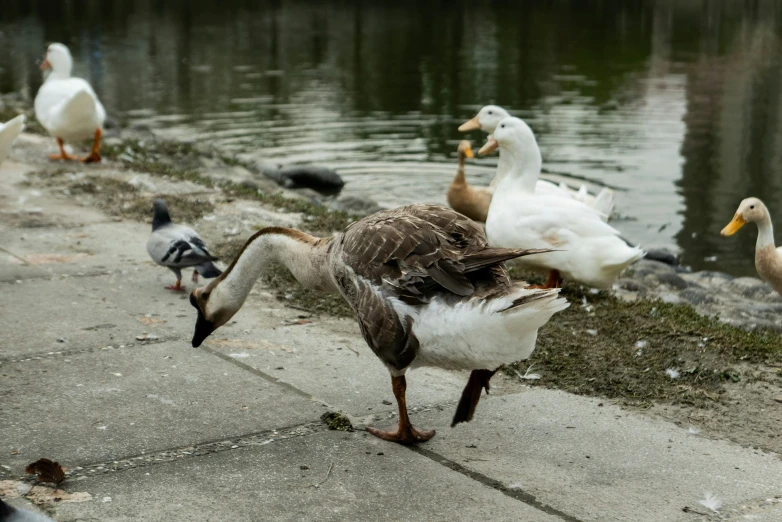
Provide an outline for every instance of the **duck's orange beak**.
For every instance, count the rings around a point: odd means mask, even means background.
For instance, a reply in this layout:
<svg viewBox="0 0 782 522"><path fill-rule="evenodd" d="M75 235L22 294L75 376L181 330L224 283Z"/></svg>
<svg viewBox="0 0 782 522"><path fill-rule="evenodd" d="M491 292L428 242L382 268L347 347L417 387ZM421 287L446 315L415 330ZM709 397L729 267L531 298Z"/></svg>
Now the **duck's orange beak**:
<svg viewBox="0 0 782 522"><path fill-rule="evenodd" d="M474 154L472 150L471 146L467 145L463 152L467 158L474 158Z"/></svg>
<svg viewBox="0 0 782 522"><path fill-rule="evenodd" d="M727 226L722 229L721 234L723 236L730 236L734 234L747 223L741 214L737 213L732 220Z"/></svg>
<svg viewBox="0 0 782 522"><path fill-rule="evenodd" d="M484 155L488 154L492 152L498 148L498 143L492 135L483 146L479 149L478 154L480 155Z"/></svg>
<svg viewBox="0 0 782 522"><path fill-rule="evenodd" d="M475 117L459 126L458 131L464 132L472 130L476 130L481 128L481 125L479 121L478 116Z"/></svg>
<svg viewBox="0 0 782 522"><path fill-rule="evenodd" d="M51 69L51 65L47 58L45 57L44 61L42 62L40 66L40 70L43 71L49 69Z"/></svg>

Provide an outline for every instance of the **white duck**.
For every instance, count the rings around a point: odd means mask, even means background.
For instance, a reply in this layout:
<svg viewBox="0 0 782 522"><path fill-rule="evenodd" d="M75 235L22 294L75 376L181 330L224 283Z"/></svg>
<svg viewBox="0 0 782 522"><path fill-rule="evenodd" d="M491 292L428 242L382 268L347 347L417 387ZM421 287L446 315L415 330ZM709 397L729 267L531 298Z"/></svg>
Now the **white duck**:
<svg viewBox="0 0 782 522"><path fill-rule="evenodd" d="M613 192L610 188L604 188L595 196L591 195L584 184L576 191L563 182L558 185L546 180L538 180L535 191L542 194L564 195L585 203L601 213L607 222L614 207ZM479 129L488 133L490 139L500 121L510 115L504 108L494 105L487 105L482 108L475 117L461 125L458 130L464 132ZM495 177L490 184L490 188L495 188L500 181L499 177Z"/></svg>
<svg viewBox="0 0 782 522"><path fill-rule="evenodd" d="M354 311L365 341L389 370L399 410L399 428L391 433L368 427L369 432L385 440L409 444L429 440L436 432L414 430L407 413L405 371L417 366L472 370L451 424L470 421L483 389L489 390L489 380L499 366L528 358L535 346L538 330L553 314L569 306L556 289L530 289L524 282L511 282L503 261L541 251L489 248L482 229L470 219L450 209L434 205L411 205L370 215L350 225L343 233L327 238L315 238L297 230L275 227L264 228L251 237L225 272L207 286L192 291L190 301L198 313L192 344L196 348L217 328L229 321L240 309L259 276L271 262L285 265L303 286L340 293Z"/></svg>
<svg viewBox="0 0 782 522"><path fill-rule="evenodd" d="M724 236L730 236L734 234L748 222L756 223L758 230L755 253L755 263L756 269L761 278L771 285L774 290L782 295L782 248L775 247L773 228L770 214L766 206L760 199L752 197L742 200L732 220L720 233Z"/></svg>
<svg viewBox="0 0 782 522"><path fill-rule="evenodd" d="M0 124L0 165L5 160L9 153L13 143L20 133L23 131L26 119L25 115L19 115L4 124Z"/></svg>
<svg viewBox="0 0 782 522"><path fill-rule="evenodd" d="M519 260L525 265L551 271L545 287L559 286L562 276L598 288L609 288L623 269L645 255L641 249L630 246L619 236L619 232L602 220L599 214L582 202L555 195L540 194L535 190L542 161L539 149L531 129L521 119L511 117L501 120L492 137L480 150L478 154L485 154L499 147L500 155L498 166L499 183L494 193L486 223L487 238L492 246L510 248L546 248L558 250Z"/></svg>
<svg viewBox="0 0 782 522"><path fill-rule="evenodd" d="M83 79L71 77L72 59L70 52L64 44L54 43L49 46L44 60L41 65L41 70L52 69L50 73L37 93L34 104L36 117L44 128L57 140L60 154L50 155L50 159L70 160L77 159L64 151L64 141L78 141L94 137L92 152L80 161L87 162L99 162L102 128L106 115L103 107L89 83Z"/></svg>

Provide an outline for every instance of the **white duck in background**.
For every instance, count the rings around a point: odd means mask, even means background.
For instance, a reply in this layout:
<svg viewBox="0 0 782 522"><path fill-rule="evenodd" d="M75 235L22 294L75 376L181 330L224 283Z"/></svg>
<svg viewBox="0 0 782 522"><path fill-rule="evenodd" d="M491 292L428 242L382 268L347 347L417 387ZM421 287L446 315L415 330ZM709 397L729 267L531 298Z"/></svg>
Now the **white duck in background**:
<svg viewBox="0 0 782 522"><path fill-rule="evenodd" d="M23 130L25 125L26 119L25 115L19 115L4 124L0 124L0 165L5 160L9 153L13 143L18 136Z"/></svg>
<svg viewBox="0 0 782 522"><path fill-rule="evenodd" d="M519 261L526 266L550 271L546 287L559 286L562 277L598 288L609 288L623 269L643 256L644 252L639 248L630 246L620 237L618 231L603 221L594 209L574 199L537 192L536 188L542 160L533 132L523 120L513 117L502 119L487 144L479 150L479 154L486 154L499 147L498 177L500 181L494 193L486 223L487 238L493 247L530 249L548 248L556 251L523 258Z"/></svg>
<svg viewBox="0 0 782 522"><path fill-rule="evenodd" d="M557 195L565 195L592 207L605 216L605 221L609 219L614 206L613 191L608 188L604 188L595 196L589 194L587 187L583 183L578 190L571 189L568 185L563 182L558 185L550 181L544 180L538 180L535 190L536 192ZM490 139L499 122L510 115L504 108L494 105L487 105L482 108L475 117L461 125L458 130L462 132L479 129L488 133ZM499 177L495 177L490 184L490 188L495 188L500 181Z"/></svg>
<svg viewBox="0 0 782 522"><path fill-rule="evenodd" d="M753 222L757 225L758 231L755 252L755 263L756 269L761 278L771 285L774 290L782 295L782 248L775 247L773 228L770 214L766 206L760 199L752 197L742 201L730 223L721 231L721 236L732 236L748 222Z"/></svg>
<svg viewBox="0 0 782 522"><path fill-rule="evenodd" d="M212 263L218 259L211 255L202 239L193 229L184 225L173 223L170 217L166 203L161 199L156 199L153 204L153 216L152 231L146 246L149 255L156 264L166 267L173 271L177 278L176 283L165 288L170 290L185 291L181 283L181 268L194 268L192 281L197 283L199 274L207 278L218 277L222 272Z"/></svg>
<svg viewBox="0 0 782 522"><path fill-rule="evenodd" d="M50 155L50 159L71 160L78 159L65 152L64 141L71 142L94 138L93 148L90 154L80 161L85 162L99 162L102 128L106 115L104 108L89 83L84 79L70 77L73 61L69 50L64 44L52 43L48 48L40 70L52 69L50 73L37 93L34 104L36 117L49 134L56 138L60 150L60 154Z"/></svg>
<svg viewBox="0 0 782 522"><path fill-rule="evenodd" d="M470 421L484 388L488 392L490 379L500 365L527 359L535 347L538 329L569 304L554 290L531 289L523 282L512 282L503 261L541 252L536 250L490 248L480 225L453 210L435 205L411 205L370 215L348 226L343 233L327 238L316 238L296 230L277 227L264 228L250 238L238 256L219 278L191 293L190 301L198 313L192 344L197 348L214 330L226 323L239 311L263 270L272 262L282 263L303 286L340 293L355 313L365 341L389 371L399 410L398 427L394 432L368 428L369 433L385 440L408 444L429 440L436 432L414 430L406 408L406 370L420 365L453 370L472 370L451 424Z"/></svg>

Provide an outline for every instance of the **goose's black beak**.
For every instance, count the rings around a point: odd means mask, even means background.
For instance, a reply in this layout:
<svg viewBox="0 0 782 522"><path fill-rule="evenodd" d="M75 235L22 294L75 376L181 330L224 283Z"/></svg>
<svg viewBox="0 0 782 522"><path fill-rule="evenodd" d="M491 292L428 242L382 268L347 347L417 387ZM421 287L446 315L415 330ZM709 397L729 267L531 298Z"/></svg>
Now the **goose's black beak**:
<svg viewBox="0 0 782 522"><path fill-rule="evenodd" d="M193 294L191 294L190 299L191 304L196 308L198 315L192 340L192 345L194 348L199 347L208 336L216 329L213 323L207 320L204 316Z"/></svg>
<svg viewBox="0 0 782 522"><path fill-rule="evenodd" d="M204 318L200 311L199 312L192 341L192 347L199 347L208 336L216 329L212 323Z"/></svg>

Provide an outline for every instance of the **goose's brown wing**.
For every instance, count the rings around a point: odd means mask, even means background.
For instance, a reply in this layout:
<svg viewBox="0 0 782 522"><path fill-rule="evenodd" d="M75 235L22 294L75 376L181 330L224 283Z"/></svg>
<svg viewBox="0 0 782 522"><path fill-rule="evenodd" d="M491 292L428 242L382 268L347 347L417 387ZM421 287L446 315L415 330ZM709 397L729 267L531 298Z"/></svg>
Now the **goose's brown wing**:
<svg viewBox="0 0 782 522"><path fill-rule="evenodd" d="M412 318L403 315L392 305L392 297L411 305L423 305L438 297L462 299L477 295L483 296L507 291L511 282L502 262L532 252L518 250L490 248L480 227L464 216L450 209L434 205L411 205L370 215L348 227L336 246L339 259L335 274L338 286L358 317L364 337L377 356L391 367L402 369L412 362L419 344L412 331Z"/></svg>

